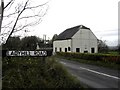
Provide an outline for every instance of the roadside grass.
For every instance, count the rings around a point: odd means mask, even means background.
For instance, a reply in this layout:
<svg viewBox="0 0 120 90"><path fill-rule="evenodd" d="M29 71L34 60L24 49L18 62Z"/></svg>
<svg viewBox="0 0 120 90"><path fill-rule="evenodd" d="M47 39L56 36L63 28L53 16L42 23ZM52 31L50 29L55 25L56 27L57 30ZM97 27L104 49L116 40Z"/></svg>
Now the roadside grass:
<svg viewBox="0 0 120 90"><path fill-rule="evenodd" d="M81 63L93 65L100 66L112 69L119 70L120 70L120 66L117 62L117 64L115 63L111 63L97 60L98 61L92 60L88 60L75 58L67 57L56 55L53 57L66 59L68 60L75 61Z"/></svg>
<svg viewBox="0 0 120 90"><path fill-rule="evenodd" d="M83 86L82 86L77 78L68 73L65 68L61 64L56 61L54 57L48 57L45 59L42 57L10 57L4 57L2 61L2 86L3 90L5 88L51 88L55 89L60 88L81 88L81 90L84 90Z"/></svg>
<svg viewBox="0 0 120 90"><path fill-rule="evenodd" d="M119 55L119 52L115 51L109 51L108 54L115 55Z"/></svg>

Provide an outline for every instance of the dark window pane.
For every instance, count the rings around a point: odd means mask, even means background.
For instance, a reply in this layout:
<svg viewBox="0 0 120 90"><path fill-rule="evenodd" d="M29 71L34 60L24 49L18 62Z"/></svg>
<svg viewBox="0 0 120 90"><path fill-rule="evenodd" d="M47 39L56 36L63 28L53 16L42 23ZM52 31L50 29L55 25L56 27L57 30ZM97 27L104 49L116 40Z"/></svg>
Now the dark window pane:
<svg viewBox="0 0 120 90"><path fill-rule="evenodd" d="M65 52L67 52L67 48L65 48Z"/></svg>
<svg viewBox="0 0 120 90"><path fill-rule="evenodd" d="M59 51L62 52L62 48L60 48Z"/></svg>
<svg viewBox="0 0 120 90"><path fill-rule="evenodd" d="M76 52L80 52L80 48L76 48Z"/></svg>
<svg viewBox="0 0 120 90"><path fill-rule="evenodd" d="M95 51L95 49L93 48L91 48L91 53L94 53Z"/></svg>
<svg viewBox="0 0 120 90"><path fill-rule="evenodd" d="M72 48L68 47L68 51L72 51L70 49Z"/></svg>

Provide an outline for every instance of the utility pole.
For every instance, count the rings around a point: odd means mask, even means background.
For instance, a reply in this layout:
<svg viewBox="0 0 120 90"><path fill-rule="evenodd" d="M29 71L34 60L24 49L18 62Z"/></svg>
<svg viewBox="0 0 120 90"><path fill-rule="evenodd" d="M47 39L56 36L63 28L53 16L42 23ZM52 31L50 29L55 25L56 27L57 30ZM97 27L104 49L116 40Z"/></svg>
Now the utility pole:
<svg viewBox="0 0 120 90"><path fill-rule="evenodd" d="M43 45L43 50L45 50L46 46L46 35L44 33L43 37L43 41L44 47ZM42 57L42 60L45 65L46 62L45 57Z"/></svg>
<svg viewBox="0 0 120 90"><path fill-rule="evenodd" d="M43 37L43 41L45 42L42 43L46 44L46 35L44 33Z"/></svg>
<svg viewBox="0 0 120 90"><path fill-rule="evenodd" d="M1 29L3 17L4 7L4 0L1 0L0 13L0 32L1 34Z"/></svg>

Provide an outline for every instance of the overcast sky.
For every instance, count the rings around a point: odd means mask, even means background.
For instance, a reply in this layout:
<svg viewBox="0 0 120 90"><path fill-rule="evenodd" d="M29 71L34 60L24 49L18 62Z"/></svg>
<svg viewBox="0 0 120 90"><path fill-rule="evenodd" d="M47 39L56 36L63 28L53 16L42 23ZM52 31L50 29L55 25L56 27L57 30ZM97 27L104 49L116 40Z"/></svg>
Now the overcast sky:
<svg viewBox="0 0 120 90"><path fill-rule="evenodd" d="M46 15L42 18L42 22L37 26L33 28L32 32L27 32L26 35L34 35L38 36L42 38L44 33L45 34L47 35L47 37L52 38L54 34L59 34L65 30L65 29L79 25L83 25L91 29L97 37L99 39L106 40L106 43L111 46L116 46L118 43L118 1L120 0L50 0L49 4L48 2L49 8L49 9ZM45 2L49 0L47 0L34 0L34 3Z"/></svg>

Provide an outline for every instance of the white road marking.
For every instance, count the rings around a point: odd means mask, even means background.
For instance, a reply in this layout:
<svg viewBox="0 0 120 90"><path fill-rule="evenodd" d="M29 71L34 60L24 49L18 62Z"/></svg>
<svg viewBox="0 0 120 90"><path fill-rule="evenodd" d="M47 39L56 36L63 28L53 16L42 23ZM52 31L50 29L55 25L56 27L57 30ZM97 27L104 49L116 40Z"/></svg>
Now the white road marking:
<svg viewBox="0 0 120 90"><path fill-rule="evenodd" d="M62 64L66 64L67 63L61 62Z"/></svg>
<svg viewBox="0 0 120 90"><path fill-rule="evenodd" d="M79 68L85 70L86 70L90 72L91 72L102 75L116 79L120 79L119 77L114 76L107 74L96 71L89 69L81 67Z"/></svg>

